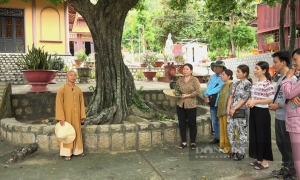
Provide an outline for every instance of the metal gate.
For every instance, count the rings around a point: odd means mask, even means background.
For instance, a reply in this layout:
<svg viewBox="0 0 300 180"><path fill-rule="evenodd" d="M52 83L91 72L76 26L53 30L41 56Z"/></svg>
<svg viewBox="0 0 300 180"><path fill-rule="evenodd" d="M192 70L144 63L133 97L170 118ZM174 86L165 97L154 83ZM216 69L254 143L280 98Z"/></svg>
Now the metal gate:
<svg viewBox="0 0 300 180"><path fill-rule="evenodd" d="M0 53L8 53L25 52L24 33L24 10L22 9L18 9L0 8Z"/></svg>

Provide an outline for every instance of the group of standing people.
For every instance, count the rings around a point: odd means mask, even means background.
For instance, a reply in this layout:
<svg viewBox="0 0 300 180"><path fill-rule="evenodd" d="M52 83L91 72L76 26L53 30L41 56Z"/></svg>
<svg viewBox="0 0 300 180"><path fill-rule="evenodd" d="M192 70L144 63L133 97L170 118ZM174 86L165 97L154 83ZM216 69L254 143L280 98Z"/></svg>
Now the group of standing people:
<svg viewBox="0 0 300 180"><path fill-rule="evenodd" d="M228 154L228 158L236 160L240 160L244 159L247 146L248 132L249 130L249 157L256 159L248 164L256 170L261 170L269 168L269 161L273 161L272 145L271 140L271 120L270 111L275 111L275 127L276 143L282 157L281 169L272 171L271 174L282 179L298 179L300 176L300 83L295 75L295 71L300 71L300 47L291 54L289 51L279 51L272 54L273 62L275 71L281 75L275 88L271 80L271 76L269 72L269 65L266 61L261 61L257 63L254 70L254 75L258 78L253 83L249 76L249 67L244 64L238 66L236 72L237 82L233 83L233 72L225 67L224 61L216 61L210 65L215 74L211 76L207 89L204 93L204 99L207 104L210 104L210 110L214 139L209 144L215 144L219 143L221 151ZM198 81L192 75L193 67L189 64L185 64L183 74L185 76L177 81L183 94L182 98L177 101L177 111L182 142L179 148L182 149L187 146L186 133L186 128L188 123L190 129L191 149L196 149L195 139L197 134L196 119L196 96L200 94L200 86ZM214 103L210 102L215 94L217 95ZM288 69L293 60L294 69Z"/></svg>
<svg viewBox="0 0 300 180"><path fill-rule="evenodd" d="M224 61L216 61L210 65L215 74L211 76L207 89L204 95L205 102L210 104L210 110L214 135L214 140L209 144L215 144L219 143L221 151L228 154L228 158L236 160L242 160L245 156L245 150L247 146L248 128L249 126L249 157L257 159L249 164L256 170L263 170L269 167L268 161L273 161L271 141L271 121L270 110L275 112L275 126L276 142L282 157L282 167L278 170L271 171L272 175L281 177L284 179L297 179L300 175L300 82L295 75L295 71L300 71L300 48L298 48L291 55L289 51L279 51L272 54L275 71L281 75L276 87L273 86L269 72L269 65L266 61L261 61L257 63L254 70L254 75L259 79L254 82L249 78L249 67L244 64L238 66L236 72L237 82L233 83L233 72L225 67ZM65 160L70 161L72 155L84 156L81 129L81 125L85 120L86 116L85 111L82 91L75 85L76 74L73 70L67 73L67 83L58 90L56 98L56 119L60 121L60 125L64 126L65 122L69 123L76 129L76 138L73 143L67 144L57 141L60 148L60 155L65 157ZM182 96L177 100L177 112L182 143L179 147L181 149L187 147L186 128L189 127L190 131L190 146L192 150L196 150L196 137L197 131L196 118L197 112L196 108L197 104L197 97L200 93L200 84L197 78L192 76L193 66L187 63L183 68L183 77L176 82L182 92ZM210 96L217 94L215 103L210 103ZM293 58L294 69L289 69L290 62Z"/></svg>

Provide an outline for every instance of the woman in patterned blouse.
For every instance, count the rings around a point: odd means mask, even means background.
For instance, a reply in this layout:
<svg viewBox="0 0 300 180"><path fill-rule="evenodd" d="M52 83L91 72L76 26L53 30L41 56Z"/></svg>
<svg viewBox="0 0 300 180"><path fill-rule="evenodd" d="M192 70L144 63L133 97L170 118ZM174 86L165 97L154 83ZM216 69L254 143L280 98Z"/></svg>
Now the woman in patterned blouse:
<svg viewBox="0 0 300 180"><path fill-rule="evenodd" d="M247 100L246 107L250 108L249 127L249 156L257 160L249 164L255 168L253 169L260 170L265 169L269 167L268 160L273 161L273 157L271 145L271 118L270 113L268 108L268 104L272 103L273 99L275 95L275 89L271 81L271 77L268 71L269 69L269 64L264 61L260 61L255 65L254 76L258 77L258 81L254 82L251 89L251 99Z"/></svg>
<svg viewBox="0 0 300 180"><path fill-rule="evenodd" d="M227 112L229 116L227 121L227 125L228 137L232 148L228 158L234 158L234 160L240 160L244 159L245 153L245 149L247 145L247 134L248 118L249 112L245 104L249 98L251 94L250 90L252 85L252 80L248 79L249 73L249 67L246 65L239 65L237 68L236 76L238 80L233 86L229 100L227 106ZM234 118L232 117L237 109L245 109L245 118ZM236 130L238 131L239 145L237 144Z"/></svg>
<svg viewBox="0 0 300 180"><path fill-rule="evenodd" d="M192 75L193 67L192 65L188 63L184 65L183 70L183 75L184 77L178 79L176 83L179 86L182 93L182 97L178 99L177 104L177 113L179 124L180 133L182 141L181 146L180 144L179 149L183 149L183 148L187 147L186 132L186 128L188 124L189 127L191 143L191 149L194 150L196 149L196 145L195 143L197 131L196 121L196 117L197 111L196 112L197 101L197 97L200 93L200 84L197 78L193 76Z"/></svg>

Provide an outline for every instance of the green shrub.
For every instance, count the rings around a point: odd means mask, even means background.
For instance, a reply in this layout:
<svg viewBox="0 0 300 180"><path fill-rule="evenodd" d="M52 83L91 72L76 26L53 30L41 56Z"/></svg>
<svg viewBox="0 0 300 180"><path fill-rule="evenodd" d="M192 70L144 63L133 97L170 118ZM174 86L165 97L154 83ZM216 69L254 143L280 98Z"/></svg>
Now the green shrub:
<svg viewBox="0 0 300 180"><path fill-rule="evenodd" d="M142 71L143 70L138 70L137 73L137 75L136 75L138 79L142 79L146 77L144 75Z"/></svg>
<svg viewBox="0 0 300 180"><path fill-rule="evenodd" d="M22 58L20 59L18 59L17 65L20 69L29 70L51 70L52 68L52 64L51 55L48 54L48 52L45 52L44 49L39 47L39 48L34 47L34 45L33 43L31 48L30 50L28 45L28 53L24 55L22 54L21 53Z"/></svg>
<svg viewBox="0 0 300 180"><path fill-rule="evenodd" d="M96 76L95 71L96 70L92 70L91 73L90 77L91 79L95 79Z"/></svg>
<svg viewBox="0 0 300 180"><path fill-rule="evenodd" d="M208 52L208 57L209 57L211 61L215 61L217 56L216 53L212 52Z"/></svg>
<svg viewBox="0 0 300 180"><path fill-rule="evenodd" d="M59 54L55 53L52 58L52 69L55 70L59 70L59 71L63 69L65 64L63 58L58 56L58 55Z"/></svg>
<svg viewBox="0 0 300 180"><path fill-rule="evenodd" d="M143 86L141 86L139 90L137 90L135 95L132 99L133 103L137 108L143 112L149 112L150 110L148 106L146 105L144 100L142 98L141 100L140 94L143 88Z"/></svg>
<svg viewBox="0 0 300 180"><path fill-rule="evenodd" d="M155 76L155 78L164 77L164 74L161 72L157 72Z"/></svg>
<svg viewBox="0 0 300 180"><path fill-rule="evenodd" d="M76 51L74 54L74 56L78 57L77 58L77 60L84 61L86 60L87 56L85 52L85 49L83 49Z"/></svg>

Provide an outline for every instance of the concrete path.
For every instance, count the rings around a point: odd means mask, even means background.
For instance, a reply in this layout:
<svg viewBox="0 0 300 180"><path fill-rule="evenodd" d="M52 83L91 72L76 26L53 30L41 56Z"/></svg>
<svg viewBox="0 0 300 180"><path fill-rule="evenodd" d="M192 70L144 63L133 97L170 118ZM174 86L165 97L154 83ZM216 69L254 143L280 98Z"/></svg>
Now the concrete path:
<svg viewBox="0 0 300 180"><path fill-rule="evenodd" d="M57 154L42 153L38 151L21 162L7 165L6 160L9 152L15 148L1 141L0 152L0 179L5 180L38 180L43 179L50 180L54 180L62 179L67 180L72 179L89 180L91 179L100 180L147 180L145 179L154 180L162 179L169 180L198 180L202 179L217 180L225 179L229 180L236 179L275 179L268 175L273 170L278 168L279 161L278 149L273 145L274 154L276 161L270 163L270 169L259 171L253 169L248 163L254 161L248 157L241 161L234 161L226 158L226 154L218 153L216 149L213 154L208 153L204 154L203 149L208 147L218 149L218 145L210 145L206 142L198 143L198 147L197 151L192 151L187 148L181 150L173 148L165 149L141 150L130 152L122 152L99 154L89 154L85 157L73 157L71 161L66 161ZM209 158L204 158L205 154Z"/></svg>

